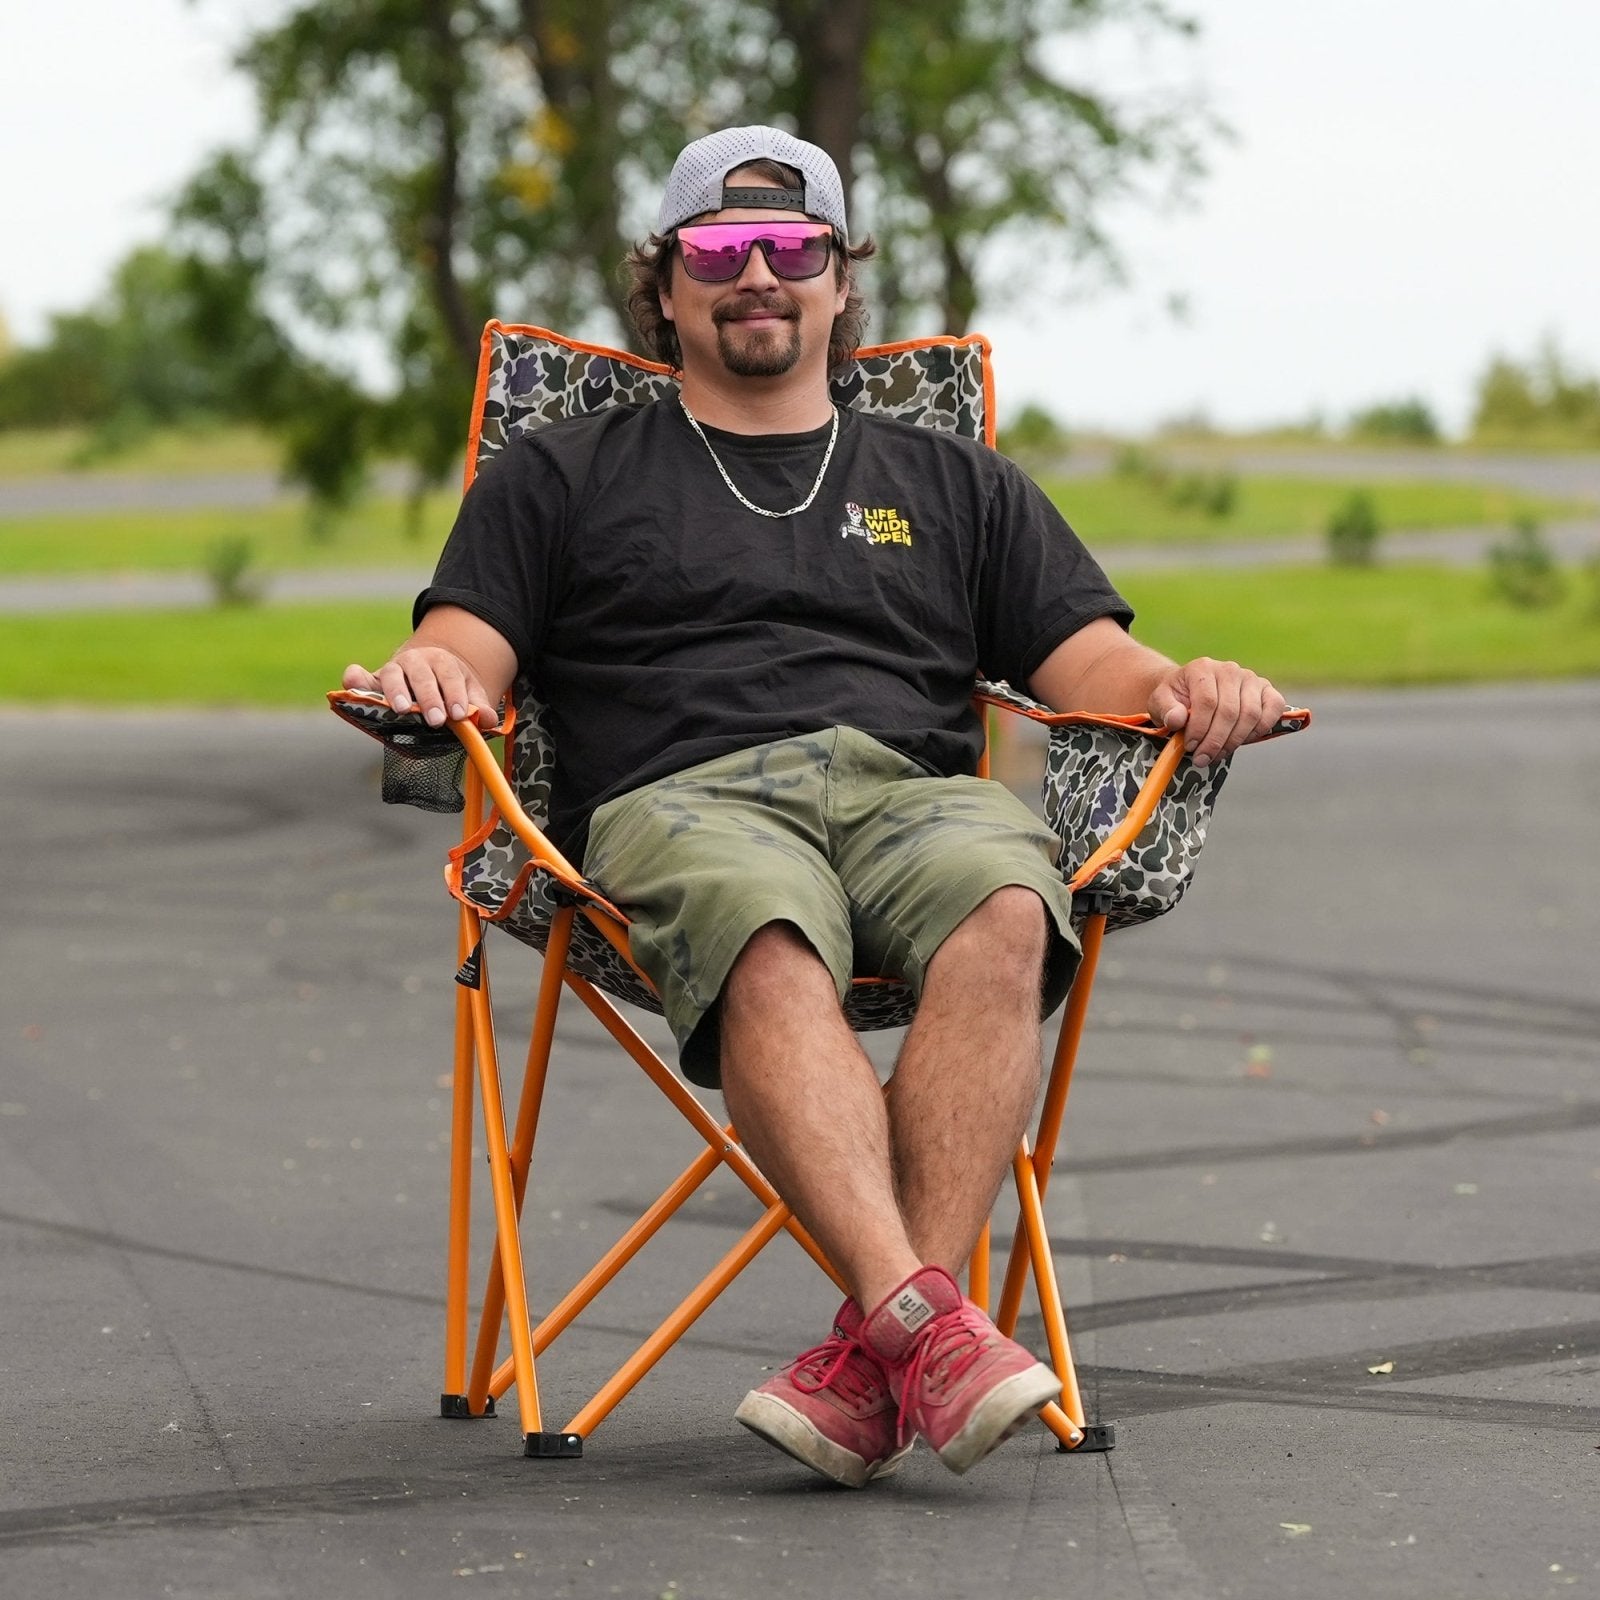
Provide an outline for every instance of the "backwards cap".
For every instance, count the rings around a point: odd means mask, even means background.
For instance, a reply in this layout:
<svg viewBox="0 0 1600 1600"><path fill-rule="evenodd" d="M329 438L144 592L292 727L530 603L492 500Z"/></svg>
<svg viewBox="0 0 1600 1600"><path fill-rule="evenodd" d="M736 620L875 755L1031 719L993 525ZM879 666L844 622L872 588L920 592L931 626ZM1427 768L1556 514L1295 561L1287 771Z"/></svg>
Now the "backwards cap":
<svg viewBox="0 0 1600 1600"><path fill-rule="evenodd" d="M760 125L722 130L692 142L679 154L668 181L659 212L657 233L663 235L693 217L735 206L794 209L831 224L846 242L848 233L842 184L835 164L822 148L770 127ZM728 173L760 159L774 160L801 172L804 190L728 188L724 181Z"/></svg>

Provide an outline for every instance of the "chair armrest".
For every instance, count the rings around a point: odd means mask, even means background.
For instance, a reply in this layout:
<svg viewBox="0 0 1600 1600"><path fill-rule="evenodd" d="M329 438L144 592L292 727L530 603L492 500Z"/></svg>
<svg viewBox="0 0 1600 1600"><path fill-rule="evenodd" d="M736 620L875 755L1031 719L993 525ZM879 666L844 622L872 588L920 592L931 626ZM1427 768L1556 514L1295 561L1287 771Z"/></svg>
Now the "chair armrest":
<svg viewBox="0 0 1600 1600"><path fill-rule="evenodd" d="M629 918L591 885L546 836L521 805L503 768L489 749L483 733L470 721L448 724L477 778L504 822L528 850L539 868L546 873L635 971L627 932Z"/></svg>
<svg viewBox="0 0 1600 1600"><path fill-rule="evenodd" d="M509 829L518 837L538 865L581 910L601 913L588 918L626 958L628 918L581 875L525 811L504 771L486 741L488 737L512 733L516 715L510 712L487 736L473 721L430 726L418 712L397 713L379 693L341 689L327 694L331 709L343 720L385 745L386 758L396 754L409 763L446 768L456 797L454 805L433 804L410 795L384 796L436 810L462 810L459 775L467 765Z"/></svg>
<svg viewBox="0 0 1600 1600"><path fill-rule="evenodd" d="M1092 888L1110 893L1110 927L1127 926L1161 915L1182 897L1205 839L1212 806L1226 776L1232 757L1199 769L1186 761L1183 734L1151 721L1147 716L1055 711L1004 683L979 681L974 702L1028 718L1049 730L1043 802L1046 818L1062 842L1062 870L1073 893ZM1286 712L1265 738L1277 738L1310 725L1311 713L1298 707Z"/></svg>
<svg viewBox="0 0 1600 1600"><path fill-rule="evenodd" d="M1172 730L1151 721L1145 714L1125 715L1079 711L1057 712L1040 702L1020 693L1003 681L979 680L974 693L974 701L1022 717L1048 727L1095 726L1149 736L1158 740L1167 738ZM1312 720L1311 710L1303 708L1288 708L1268 733L1251 743L1261 743L1303 730Z"/></svg>

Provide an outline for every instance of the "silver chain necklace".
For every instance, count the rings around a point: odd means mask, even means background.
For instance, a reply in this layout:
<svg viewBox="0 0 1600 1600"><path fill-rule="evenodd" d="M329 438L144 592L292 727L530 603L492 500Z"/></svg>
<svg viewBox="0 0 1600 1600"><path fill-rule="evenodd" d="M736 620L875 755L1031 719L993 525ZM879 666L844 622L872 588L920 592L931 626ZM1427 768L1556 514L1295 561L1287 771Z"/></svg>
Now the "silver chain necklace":
<svg viewBox="0 0 1600 1600"><path fill-rule="evenodd" d="M789 510L773 511L754 504L736 486L697 419L689 409L680 392L679 397L680 406L691 427L708 451L726 486L743 507L755 514L770 519L779 519L804 512L810 507L819 492L833 454L839 431L839 408L833 405L831 429L826 449L816 478L809 492L801 502Z"/></svg>

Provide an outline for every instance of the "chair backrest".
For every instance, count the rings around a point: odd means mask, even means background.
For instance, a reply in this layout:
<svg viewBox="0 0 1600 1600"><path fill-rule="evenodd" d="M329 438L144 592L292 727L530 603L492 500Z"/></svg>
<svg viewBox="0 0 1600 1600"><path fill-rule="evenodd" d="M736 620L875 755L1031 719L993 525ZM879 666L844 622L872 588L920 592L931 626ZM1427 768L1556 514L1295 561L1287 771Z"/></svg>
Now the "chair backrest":
<svg viewBox="0 0 1600 1600"><path fill-rule="evenodd" d="M614 349L573 340L538 326L489 322L484 331L466 467L466 482L514 437L568 417L592 413L616 404L648 404L670 390L676 381L670 368ZM832 394L837 404L994 443L993 387L989 343L981 335L958 338L940 336L864 348L832 381Z"/></svg>
<svg viewBox="0 0 1600 1600"><path fill-rule="evenodd" d="M568 338L543 327L489 322L484 331L465 473L466 483L513 439L536 428L618 404L648 404L671 390L677 380L670 368L621 351ZM959 434L992 445L995 431L990 346L980 334L958 338L941 336L864 348L831 382L837 404ZM450 880L455 891L523 941L541 949L556 905L547 880L533 869L528 852L510 828L497 820L454 853ZM527 679L519 678L512 692L517 722L507 771L524 811L541 827L547 823L555 753L544 708ZM660 1004L580 918L569 960L572 969L619 997L656 1011ZM851 999L855 1026L893 1026L910 1018L910 993L897 984Z"/></svg>

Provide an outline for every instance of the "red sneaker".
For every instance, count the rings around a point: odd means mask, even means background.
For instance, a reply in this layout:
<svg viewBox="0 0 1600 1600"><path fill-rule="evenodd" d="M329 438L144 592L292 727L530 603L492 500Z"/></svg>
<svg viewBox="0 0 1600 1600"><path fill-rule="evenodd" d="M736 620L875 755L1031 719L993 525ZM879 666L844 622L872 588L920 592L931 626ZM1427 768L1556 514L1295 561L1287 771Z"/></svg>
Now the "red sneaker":
<svg viewBox="0 0 1600 1600"><path fill-rule="evenodd" d="M803 1353L774 1377L747 1394L735 1413L737 1421L832 1481L857 1489L894 1471L911 1448L912 1438L900 1439L897 1407L881 1364L861 1343L862 1312L853 1300L844 1301L828 1339Z"/></svg>
<svg viewBox="0 0 1600 1600"><path fill-rule="evenodd" d="M951 1276L938 1267L925 1267L892 1292L864 1321L859 1342L884 1365L900 1407L900 1437L922 1433L947 1467L961 1474L1014 1433L1047 1401L1059 1399L1062 1384L1056 1374L1020 1345L1002 1335L989 1318L963 1296Z"/></svg>

